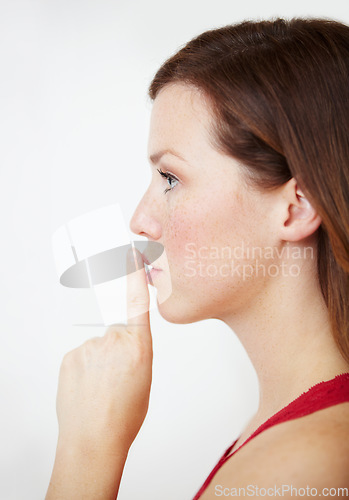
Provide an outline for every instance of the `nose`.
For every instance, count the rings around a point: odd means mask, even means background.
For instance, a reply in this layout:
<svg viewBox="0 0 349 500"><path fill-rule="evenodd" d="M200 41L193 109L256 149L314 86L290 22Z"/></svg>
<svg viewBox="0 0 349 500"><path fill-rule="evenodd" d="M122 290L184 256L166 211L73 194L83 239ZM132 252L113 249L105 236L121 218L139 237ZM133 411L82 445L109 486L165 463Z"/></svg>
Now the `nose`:
<svg viewBox="0 0 349 500"><path fill-rule="evenodd" d="M138 235L147 237L150 240L157 240L161 238L161 225L159 220L159 216L161 213L160 209L151 197L149 190L148 190L139 203L130 221L130 228L132 232Z"/></svg>

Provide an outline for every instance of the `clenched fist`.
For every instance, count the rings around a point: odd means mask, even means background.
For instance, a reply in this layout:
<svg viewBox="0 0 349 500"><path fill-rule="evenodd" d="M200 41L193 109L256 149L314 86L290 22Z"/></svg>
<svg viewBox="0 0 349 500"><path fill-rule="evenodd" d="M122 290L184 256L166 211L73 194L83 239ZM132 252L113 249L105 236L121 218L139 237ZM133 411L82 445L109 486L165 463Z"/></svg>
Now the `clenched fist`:
<svg viewBox="0 0 349 500"><path fill-rule="evenodd" d="M71 498L97 499L115 498L128 451L142 424L146 415L149 401L152 372L152 343L149 319L149 295L143 261L140 253L134 248L134 257L131 249L128 254L127 271L127 325L111 325L103 337L92 338L79 347L66 354L61 365L57 398L57 412L59 427L59 434L55 465L46 499ZM97 482L96 491L91 487L91 477ZM87 470L89 487L85 490L86 481Z"/></svg>

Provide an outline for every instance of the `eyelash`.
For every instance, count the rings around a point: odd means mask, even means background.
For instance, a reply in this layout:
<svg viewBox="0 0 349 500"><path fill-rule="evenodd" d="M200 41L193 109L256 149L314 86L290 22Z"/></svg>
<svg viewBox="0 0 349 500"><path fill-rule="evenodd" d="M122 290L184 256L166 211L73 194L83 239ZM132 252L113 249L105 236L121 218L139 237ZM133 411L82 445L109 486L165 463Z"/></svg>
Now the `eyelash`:
<svg viewBox="0 0 349 500"><path fill-rule="evenodd" d="M166 178L166 180L170 180L175 181L178 183L179 182L177 178L167 172L163 172L161 169L157 169L157 170L162 177ZM175 186L167 188L164 190L164 194L165 194L169 191L173 190Z"/></svg>

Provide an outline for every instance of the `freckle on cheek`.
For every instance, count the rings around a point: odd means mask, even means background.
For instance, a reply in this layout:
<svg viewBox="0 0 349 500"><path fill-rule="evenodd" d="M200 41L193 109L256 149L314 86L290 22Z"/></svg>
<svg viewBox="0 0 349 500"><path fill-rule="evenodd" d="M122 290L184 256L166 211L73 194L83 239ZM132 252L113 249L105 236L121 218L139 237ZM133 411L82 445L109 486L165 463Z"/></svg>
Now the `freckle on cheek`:
<svg viewBox="0 0 349 500"><path fill-rule="evenodd" d="M177 215L172 215L170 221L169 219L166 235L166 242L168 249L172 256L176 256L179 262L181 258L185 258L186 244L191 243L195 240L196 235L195 224L188 215L182 212L180 213L178 210Z"/></svg>
<svg viewBox="0 0 349 500"><path fill-rule="evenodd" d="M175 246L180 247L182 243L183 243L187 240L188 236L190 233L190 223L188 226L188 223L180 218L177 218L172 222L171 227L171 235L170 237L172 245Z"/></svg>

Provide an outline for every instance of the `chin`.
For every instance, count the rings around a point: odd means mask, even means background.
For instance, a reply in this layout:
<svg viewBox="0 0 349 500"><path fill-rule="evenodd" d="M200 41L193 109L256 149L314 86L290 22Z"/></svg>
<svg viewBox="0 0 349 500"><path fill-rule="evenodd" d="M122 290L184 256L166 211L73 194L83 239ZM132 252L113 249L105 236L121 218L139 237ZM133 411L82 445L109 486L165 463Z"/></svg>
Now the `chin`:
<svg viewBox="0 0 349 500"><path fill-rule="evenodd" d="M188 324L208 319L203 313L197 310L190 304L185 307L184 301L174 301L172 296L168 298L168 299L161 303L157 302L157 306L160 314L162 318L171 323L178 324Z"/></svg>

